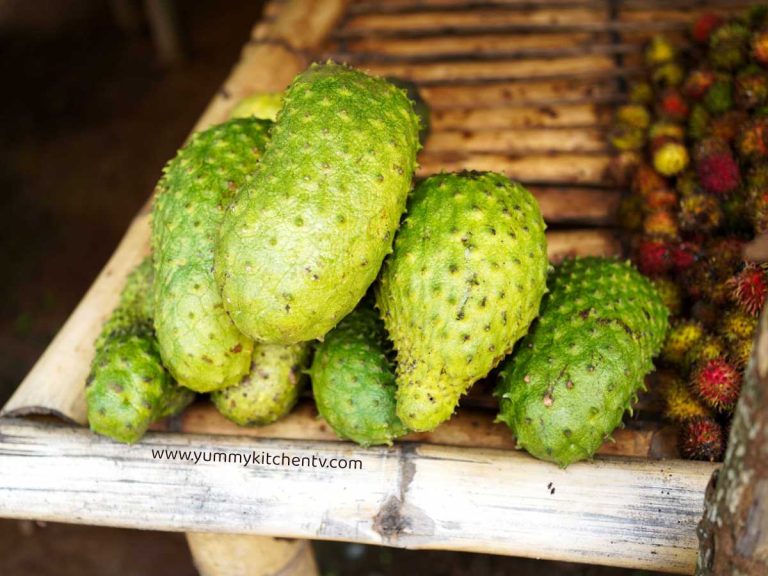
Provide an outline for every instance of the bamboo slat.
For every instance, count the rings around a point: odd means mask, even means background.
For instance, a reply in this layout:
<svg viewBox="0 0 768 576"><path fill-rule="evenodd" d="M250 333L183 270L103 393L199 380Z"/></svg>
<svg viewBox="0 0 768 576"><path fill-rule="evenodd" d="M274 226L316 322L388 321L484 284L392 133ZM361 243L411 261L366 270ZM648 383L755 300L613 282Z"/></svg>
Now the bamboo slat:
<svg viewBox="0 0 768 576"><path fill-rule="evenodd" d="M236 437L150 433L142 443L127 448L76 427L40 425L24 421L0 420L0 516L175 531L222 532L350 541L416 549L449 549L537 557L690 573L695 561L695 526L701 514L705 486L716 465L695 462L610 458L575 464L564 470L514 451L403 444L390 448L360 448L348 443L275 440ZM299 467L288 465L245 465L232 459L265 452L287 458L334 459L355 469ZM197 450L201 454L224 453L229 462L155 459L152 450Z"/></svg>

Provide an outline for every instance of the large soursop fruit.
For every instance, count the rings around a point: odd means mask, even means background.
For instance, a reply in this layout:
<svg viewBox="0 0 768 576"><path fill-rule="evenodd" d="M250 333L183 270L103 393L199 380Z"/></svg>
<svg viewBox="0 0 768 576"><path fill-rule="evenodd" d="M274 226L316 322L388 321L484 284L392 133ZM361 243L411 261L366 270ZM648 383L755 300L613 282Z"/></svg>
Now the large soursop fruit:
<svg viewBox="0 0 768 576"><path fill-rule="evenodd" d="M238 384L210 394L211 400L221 414L238 425L245 426L264 425L272 423L288 414L297 402L304 378L310 351L310 343L300 343L286 346L256 343L254 349L250 373Z"/></svg>
<svg viewBox="0 0 768 576"><path fill-rule="evenodd" d="M355 307L376 277L384 258L389 251L408 195L418 147L418 121L404 92L385 81L346 67L330 64L314 65L298 76L288 88L268 145L253 180L233 202L223 222L216 254L215 271L228 313L241 331L259 342L287 344L321 338Z"/></svg>
<svg viewBox="0 0 768 576"><path fill-rule="evenodd" d="M310 372L315 400L319 413L340 437L352 440L364 446L383 444L391 444L394 439L406 433L406 429L397 416L395 396L396 389L394 368L386 353L386 339L383 324L371 308L361 305L334 328L317 348Z"/></svg>
<svg viewBox="0 0 768 576"><path fill-rule="evenodd" d="M500 397L500 419L510 426L520 446L536 457L566 466L573 462L591 457L621 421L623 415L644 383L644 376L653 369L652 357L659 352L664 341L668 320L668 311L652 284L629 264L601 258L585 258L564 262L550 278L550 292L542 304L541 315L531 332L521 343L517 351L504 364L497 393Z"/></svg>
<svg viewBox="0 0 768 576"><path fill-rule="evenodd" d="M193 400L195 393L177 385L163 366L152 326L149 302L152 282L152 264L147 258L128 278L117 307L104 325L96 343L96 352L86 384L87 412L90 428L95 432L126 443L136 442L142 437L152 422L181 410Z"/></svg>
<svg viewBox="0 0 768 576"><path fill-rule="evenodd" d="M218 390L238 383L249 371L253 346L252 341L238 330L226 314L213 274L214 247L225 210L236 193L249 183L267 139L270 122L256 119L235 119L195 135L166 167L164 176L158 186L158 194L153 209L152 240L155 263L156 288L154 297L155 327L164 363L181 385L200 392Z"/></svg>
<svg viewBox="0 0 768 576"><path fill-rule="evenodd" d="M535 198L524 188L499 174L470 172L458 174L441 174L429 178L417 187L409 204L409 212L397 236L393 252L386 261L377 294L377 303L397 354L397 414L409 429L420 431L432 430L451 416L461 395L477 380L487 375L525 333L538 312L541 299L546 289L547 260L545 226Z"/></svg>

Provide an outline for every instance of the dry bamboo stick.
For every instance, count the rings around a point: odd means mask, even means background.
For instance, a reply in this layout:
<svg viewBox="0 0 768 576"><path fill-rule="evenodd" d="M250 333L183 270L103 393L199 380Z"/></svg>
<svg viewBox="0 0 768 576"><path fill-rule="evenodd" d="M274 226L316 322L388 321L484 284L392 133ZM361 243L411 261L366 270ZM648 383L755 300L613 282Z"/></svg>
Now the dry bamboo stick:
<svg viewBox="0 0 768 576"><path fill-rule="evenodd" d="M502 172L515 179L526 182L553 182L573 184L589 184L598 185L605 180L605 175L611 162L611 156L603 154L548 154L520 156L516 157L502 154L458 153L440 153L430 154L428 151L421 155L418 175L422 177L442 171L483 170Z"/></svg>
<svg viewBox="0 0 768 576"><path fill-rule="evenodd" d="M607 230L603 231L593 230L574 230L572 231L550 231L547 235L548 250L550 261L556 263L567 257L584 256L605 256L610 257L622 255L621 241L614 232Z"/></svg>
<svg viewBox="0 0 768 576"><path fill-rule="evenodd" d="M569 127L574 128L585 128L606 123L610 120L609 110L602 110L593 104L558 104L554 105L532 106L525 107L463 108L440 110L435 110L431 116L433 130L438 131L451 129L464 130L498 128L512 129L553 128Z"/></svg>
<svg viewBox="0 0 768 576"><path fill-rule="evenodd" d="M386 76L396 76L410 79L416 82L459 82L492 78L503 78L507 80L525 80L539 78L551 78L561 76L572 77L582 75L594 75L609 73L615 69L615 62L612 57L599 55L573 57L508 60L491 62L475 61L464 62L408 63L383 63L369 62L362 67L375 74Z"/></svg>
<svg viewBox="0 0 768 576"><path fill-rule="evenodd" d="M593 188L567 188L530 186L529 190L537 197L544 220L551 223L586 223L607 225L615 224L621 193L617 190L609 190Z"/></svg>
<svg viewBox="0 0 768 576"><path fill-rule="evenodd" d="M501 153L510 155L539 154L550 152L592 153L609 151L609 147L603 131L595 128L583 128L549 129L531 128L516 130L493 129L489 130L449 130L432 132L428 140L427 151L431 153L455 151L485 153Z"/></svg>
<svg viewBox="0 0 768 576"><path fill-rule="evenodd" d="M525 10L510 10L506 9L492 10L438 11L412 12L405 18L400 14L389 14L385 12L353 15L344 22L344 31L402 31L435 27L456 28L489 25L544 25L549 26L561 24L575 25L582 24L592 24L607 20L608 16L607 6L602 9L588 9L560 6L554 9L547 7Z"/></svg>
<svg viewBox="0 0 768 576"><path fill-rule="evenodd" d="M237 437L150 433L139 445L123 446L78 428L0 420L0 516L187 532L204 531L352 541L417 549L450 549L534 557L690 573L695 561L695 525L701 513L705 486L715 466L709 463L599 457L594 463L575 463L565 471L519 452L407 444L386 448L361 449L349 443L276 440ZM152 451L197 450L201 460L172 459L152 456ZM244 465L245 457L262 453L262 461ZM277 464L264 465L264 452L277 459Z"/></svg>
<svg viewBox="0 0 768 576"><path fill-rule="evenodd" d="M282 42L296 50L306 50L317 49L327 38L343 15L349 0L289 0L279 4L279 8L273 19L262 22L255 27L252 36L256 40L278 42Z"/></svg>
<svg viewBox="0 0 768 576"><path fill-rule="evenodd" d="M505 107L510 105L539 107L557 104L572 103L580 104L615 99L618 93L615 79L578 78L573 78L517 82L503 81L491 83L481 83L470 85L429 85L420 87L420 92L434 110Z"/></svg>
<svg viewBox="0 0 768 576"><path fill-rule="evenodd" d="M360 14L374 12L393 12L403 14L433 10L443 11L448 10L465 11L469 8L476 9L495 9L528 10L535 6L547 8L584 8L601 9L605 7L607 0L417 0L362 0L352 4L349 9L350 14ZM647 9L655 7L683 9L692 9L706 7L713 9L742 8L755 4L755 0L689 0L622 0L618 3L621 11L630 10Z"/></svg>

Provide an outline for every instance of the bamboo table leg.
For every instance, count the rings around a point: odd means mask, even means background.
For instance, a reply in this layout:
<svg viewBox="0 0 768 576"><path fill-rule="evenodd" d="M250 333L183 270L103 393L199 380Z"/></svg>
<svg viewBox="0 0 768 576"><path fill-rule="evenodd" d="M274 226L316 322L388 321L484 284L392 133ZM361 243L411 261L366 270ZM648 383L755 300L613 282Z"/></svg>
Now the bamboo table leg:
<svg viewBox="0 0 768 576"><path fill-rule="evenodd" d="M310 540L287 539L236 534L188 533L186 537L191 550L194 562L201 576L318 576L318 570Z"/></svg>

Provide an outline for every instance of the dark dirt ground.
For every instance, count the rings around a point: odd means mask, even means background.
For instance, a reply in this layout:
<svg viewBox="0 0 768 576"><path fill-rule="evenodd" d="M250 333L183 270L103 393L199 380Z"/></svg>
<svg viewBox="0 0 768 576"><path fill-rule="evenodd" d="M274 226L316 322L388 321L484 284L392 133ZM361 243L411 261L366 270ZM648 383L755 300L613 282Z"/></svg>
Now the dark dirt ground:
<svg viewBox="0 0 768 576"><path fill-rule="evenodd" d="M169 71L158 66L147 32L128 36L116 28L105 1L67 0L63 3L37 4L51 9L36 12L21 0L0 0L0 154L0 271L0 404L4 403L79 300L112 251L132 217L148 197L165 161L171 157L210 97L227 74L261 9L261 1L231 0L223 5L211 0L178 3L189 57L185 64ZM183 535L102 528L0 520L0 576L195 575ZM324 575L403 574L405 565L411 574L469 575L514 575L625 576L639 572L470 554L439 552L416 552L319 542L316 547Z"/></svg>

